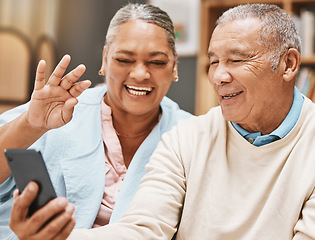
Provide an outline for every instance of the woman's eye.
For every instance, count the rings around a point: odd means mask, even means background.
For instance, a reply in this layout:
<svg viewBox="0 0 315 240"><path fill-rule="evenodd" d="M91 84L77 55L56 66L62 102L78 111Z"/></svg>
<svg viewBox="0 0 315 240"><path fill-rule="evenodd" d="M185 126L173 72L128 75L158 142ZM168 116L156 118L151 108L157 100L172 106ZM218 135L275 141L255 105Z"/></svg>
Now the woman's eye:
<svg viewBox="0 0 315 240"><path fill-rule="evenodd" d="M125 59L121 59L117 58L116 61L118 61L120 63L127 63L125 64L129 63L133 63L133 61L131 60Z"/></svg>
<svg viewBox="0 0 315 240"><path fill-rule="evenodd" d="M152 61L148 63L151 64L159 66L162 66L168 64L166 62L162 61Z"/></svg>

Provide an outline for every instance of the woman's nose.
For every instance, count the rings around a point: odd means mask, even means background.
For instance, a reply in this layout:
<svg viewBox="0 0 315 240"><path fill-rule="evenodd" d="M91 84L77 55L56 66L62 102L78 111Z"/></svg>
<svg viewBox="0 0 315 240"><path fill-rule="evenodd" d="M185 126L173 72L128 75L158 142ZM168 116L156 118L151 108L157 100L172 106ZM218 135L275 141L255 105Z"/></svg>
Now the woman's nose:
<svg viewBox="0 0 315 240"><path fill-rule="evenodd" d="M147 68L144 63L138 63L140 64L136 64L133 68L130 73L130 77L132 78L140 81L145 80L150 78L150 74Z"/></svg>

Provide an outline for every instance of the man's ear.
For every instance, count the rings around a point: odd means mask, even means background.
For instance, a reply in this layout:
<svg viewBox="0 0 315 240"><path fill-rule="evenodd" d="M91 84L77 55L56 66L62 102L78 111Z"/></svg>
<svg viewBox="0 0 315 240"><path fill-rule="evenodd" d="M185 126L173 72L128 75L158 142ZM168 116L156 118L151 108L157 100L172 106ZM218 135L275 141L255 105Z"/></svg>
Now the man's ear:
<svg viewBox="0 0 315 240"><path fill-rule="evenodd" d="M300 55L297 49L293 48L291 48L287 50L287 51L284 55L282 61L283 66L284 70L283 75L283 79L286 81L290 81L296 77L297 76L300 64Z"/></svg>

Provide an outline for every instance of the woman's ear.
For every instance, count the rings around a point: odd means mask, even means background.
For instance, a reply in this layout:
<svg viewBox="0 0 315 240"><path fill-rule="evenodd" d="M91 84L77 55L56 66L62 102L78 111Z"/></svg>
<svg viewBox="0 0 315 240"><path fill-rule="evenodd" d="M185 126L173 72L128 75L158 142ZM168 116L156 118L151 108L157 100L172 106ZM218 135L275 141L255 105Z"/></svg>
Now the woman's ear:
<svg viewBox="0 0 315 240"><path fill-rule="evenodd" d="M107 61L106 56L106 46L104 46L103 49L102 59L102 63L101 68L99 72L99 75L105 76L106 74L106 70L105 72L106 68Z"/></svg>
<svg viewBox="0 0 315 240"><path fill-rule="evenodd" d="M173 69L173 78L176 83L178 80L178 64L177 59L177 55L176 53Z"/></svg>
<svg viewBox="0 0 315 240"><path fill-rule="evenodd" d="M293 48L291 48L287 50L286 54L284 54L283 62L284 66L283 79L286 81L290 81L296 77L297 76L300 64L300 55L297 49Z"/></svg>

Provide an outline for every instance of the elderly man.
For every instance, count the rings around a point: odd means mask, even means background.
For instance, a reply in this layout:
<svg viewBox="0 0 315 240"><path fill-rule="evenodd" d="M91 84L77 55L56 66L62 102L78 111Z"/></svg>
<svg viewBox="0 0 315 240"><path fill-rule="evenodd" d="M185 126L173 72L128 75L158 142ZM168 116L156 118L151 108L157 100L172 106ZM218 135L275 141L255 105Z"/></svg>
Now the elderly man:
<svg viewBox="0 0 315 240"><path fill-rule="evenodd" d="M275 239L315 239L315 120L315 105L294 87L300 63L300 39L293 23L288 14L275 5L255 4L247 4L228 10L219 18L211 39L208 51L210 64L209 73L209 80L215 90L220 106L212 109L205 115L181 122L170 132L166 133L147 166L147 171L133 202L126 215L117 223L98 229L73 231L70 239L148 239L170 239L177 232L176 239L209 239L213 240L262 239L270 240Z"/></svg>

